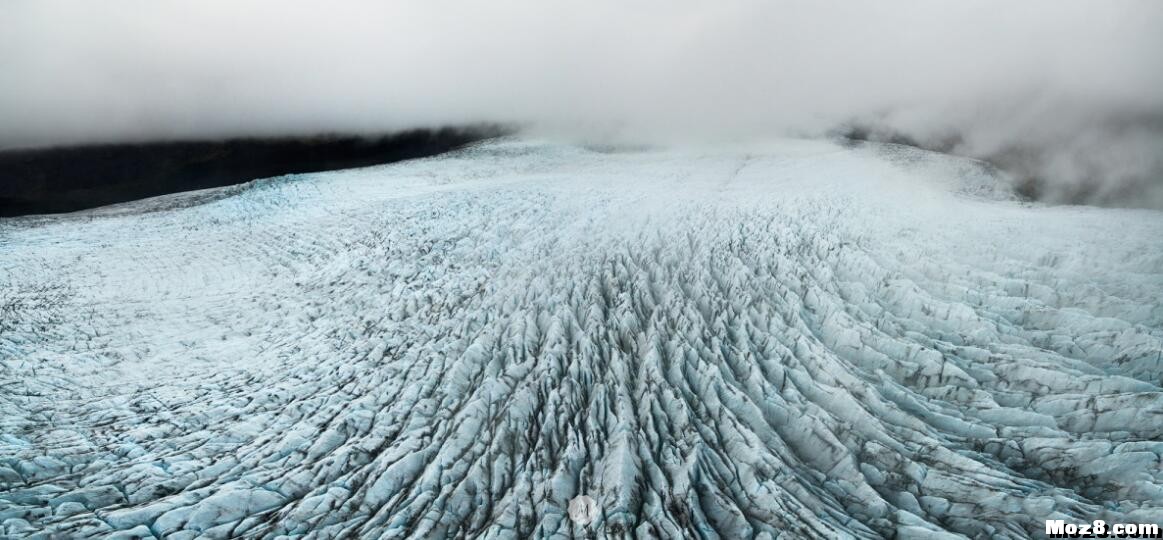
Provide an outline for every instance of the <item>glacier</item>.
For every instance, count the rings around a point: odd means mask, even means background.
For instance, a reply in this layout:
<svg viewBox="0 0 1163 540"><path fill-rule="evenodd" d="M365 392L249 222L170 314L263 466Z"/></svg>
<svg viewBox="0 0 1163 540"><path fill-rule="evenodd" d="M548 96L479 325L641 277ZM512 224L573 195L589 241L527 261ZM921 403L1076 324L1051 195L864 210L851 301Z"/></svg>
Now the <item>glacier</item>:
<svg viewBox="0 0 1163 540"><path fill-rule="evenodd" d="M1163 211L1040 205L1015 199L1004 175L979 162L885 144L846 145L804 140L683 148L614 148L505 137L435 157L376 167L287 176L66 215L0 219L0 536L15 538L581 538L1021 538L1040 535L1046 519L1163 524ZM580 495L592 497L598 512L590 524L570 520L569 502Z"/></svg>

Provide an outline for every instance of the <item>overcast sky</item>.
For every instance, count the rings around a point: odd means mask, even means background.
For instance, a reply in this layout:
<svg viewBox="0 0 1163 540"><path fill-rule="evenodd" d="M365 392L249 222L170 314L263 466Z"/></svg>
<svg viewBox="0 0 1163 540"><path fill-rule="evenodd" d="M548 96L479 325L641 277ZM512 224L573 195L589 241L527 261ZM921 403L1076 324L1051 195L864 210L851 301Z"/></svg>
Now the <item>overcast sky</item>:
<svg viewBox="0 0 1163 540"><path fill-rule="evenodd" d="M962 153L986 155L1022 142L1106 152L1118 146L1110 160L1121 167L1163 148L1163 2L1157 0L765 1L543 0L342 2L105 0L101 1L7 0L0 2L0 146L31 146L83 142L339 131L372 131L469 122L516 122L546 133L654 141L820 134L849 120L875 121L923 139L958 133Z"/></svg>

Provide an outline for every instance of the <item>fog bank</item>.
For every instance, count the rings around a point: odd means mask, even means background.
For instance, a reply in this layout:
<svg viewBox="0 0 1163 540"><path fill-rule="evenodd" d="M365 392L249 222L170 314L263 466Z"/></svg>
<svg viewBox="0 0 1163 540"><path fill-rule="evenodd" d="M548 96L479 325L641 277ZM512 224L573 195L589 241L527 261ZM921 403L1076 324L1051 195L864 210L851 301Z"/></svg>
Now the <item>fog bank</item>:
<svg viewBox="0 0 1163 540"><path fill-rule="evenodd" d="M1152 1L1058 1L726 2L544 2L513 0L486 3L430 1L315 3L287 1L191 2L9 0L0 7L0 148L82 143L338 132L381 132L415 127L486 122L516 123L535 133L591 139L658 143L827 134L853 124L905 135L924 145L995 161L1051 199L1163 207L1163 61L1163 3Z"/></svg>

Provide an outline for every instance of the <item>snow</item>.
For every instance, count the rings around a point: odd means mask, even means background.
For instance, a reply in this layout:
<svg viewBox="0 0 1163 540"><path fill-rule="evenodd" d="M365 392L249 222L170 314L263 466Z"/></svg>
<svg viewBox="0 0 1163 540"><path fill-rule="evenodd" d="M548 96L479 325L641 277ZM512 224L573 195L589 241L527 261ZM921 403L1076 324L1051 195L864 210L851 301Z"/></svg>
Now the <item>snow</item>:
<svg viewBox="0 0 1163 540"><path fill-rule="evenodd" d="M1163 212L1032 205L1009 197L1004 177L979 163L890 145L845 148L825 142L781 141L744 147L606 150L507 138L438 157L377 167L265 179L181 206L165 198L72 215L0 220L0 534L82 537L449 537L694 536L717 537L1027 537L1043 530L1045 519L1163 522ZM568 502L583 494L599 505L593 524L571 522Z"/></svg>

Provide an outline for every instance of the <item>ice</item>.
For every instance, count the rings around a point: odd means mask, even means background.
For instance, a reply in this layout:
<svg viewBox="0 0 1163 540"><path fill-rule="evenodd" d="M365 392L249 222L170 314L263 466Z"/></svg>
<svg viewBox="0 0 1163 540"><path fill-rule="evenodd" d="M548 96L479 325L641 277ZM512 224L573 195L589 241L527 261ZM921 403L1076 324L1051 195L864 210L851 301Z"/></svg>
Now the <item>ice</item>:
<svg viewBox="0 0 1163 540"><path fill-rule="evenodd" d="M0 220L0 536L225 538L230 537L683 537L1026 537L1042 533L1045 519L1158 522L1163 510L1163 212L1033 205L1010 197L1005 177L976 162L891 145L845 148L825 142L781 141L744 147L645 149L616 152L506 138L433 158L369 168L266 179L190 205L142 200L118 212ZM571 522L567 502L582 493L595 499L600 512L589 526Z"/></svg>

